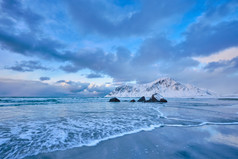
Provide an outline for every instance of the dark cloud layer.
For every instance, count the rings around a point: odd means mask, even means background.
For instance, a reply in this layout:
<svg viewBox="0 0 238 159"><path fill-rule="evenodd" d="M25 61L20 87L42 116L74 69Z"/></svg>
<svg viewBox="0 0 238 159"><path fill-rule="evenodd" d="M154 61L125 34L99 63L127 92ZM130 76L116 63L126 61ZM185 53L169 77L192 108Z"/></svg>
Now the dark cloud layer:
<svg viewBox="0 0 238 159"><path fill-rule="evenodd" d="M235 58L231 59L233 60L224 60L216 62L212 62L208 64L208 65L204 68L210 72L219 71L225 73L238 73L238 57Z"/></svg>
<svg viewBox="0 0 238 159"><path fill-rule="evenodd" d="M154 29L153 27L157 24L162 23L166 20L175 16L181 15L187 11L192 5L195 1L189 0L191 1L177 0L170 1L146 0L141 0L141 5L139 6L139 10L129 10L125 17L118 12L126 6L119 6L112 3L105 3L111 1L104 1L82 0L74 0L72 1L65 1L68 5L69 11L72 16L74 20L78 25L80 29L86 31L84 32L97 33L107 36L126 36L142 34L146 33Z"/></svg>
<svg viewBox="0 0 238 159"><path fill-rule="evenodd" d="M43 17L38 14L37 14L29 8L22 6L24 5L20 2L22 1L14 0L4 0L0 2L1 4L0 11L1 9L1 14L5 15L5 22L13 24L16 23L12 20L22 21L26 23L26 24L30 29L30 30L34 31L38 30L38 28L40 24L44 19Z"/></svg>
<svg viewBox="0 0 238 159"><path fill-rule="evenodd" d="M46 67L41 65L42 64L38 61L23 61L19 62L15 62L17 63L13 66L9 66L4 68L7 69L20 72L31 72L37 70L48 70L50 69Z"/></svg>
<svg viewBox="0 0 238 159"><path fill-rule="evenodd" d="M176 51L175 47L173 46L172 45L171 41L162 36L158 36L156 37L150 38L145 40L142 44L136 56L133 60L133 62L140 65L140 64L145 65L150 65L156 63L160 60L161 61L166 60L166 61L172 58Z"/></svg>
<svg viewBox="0 0 238 159"><path fill-rule="evenodd" d="M193 26L185 33L186 41L180 44L179 48L182 50L182 55L188 55L186 56L197 55L208 55L225 49L233 46L237 46L238 44L238 32L238 20L233 20L235 21L223 22L213 26L209 25L210 26L200 24L196 24Z"/></svg>
<svg viewBox="0 0 238 159"><path fill-rule="evenodd" d="M50 80L50 77L40 77L40 79L39 77L40 81L45 81Z"/></svg>
<svg viewBox="0 0 238 159"><path fill-rule="evenodd" d="M103 76L99 74L92 73L85 76L88 78L102 78Z"/></svg>
<svg viewBox="0 0 238 159"><path fill-rule="evenodd" d="M1 47L8 50L27 56L36 56L44 59L51 60L49 59L59 60L61 56L61 53L57 50L62 48L62 44L54 40L42 38L38 38L38 37L30 33L15 34L11 32L11 33L6 30L0 30L0 37Z"/></svg>

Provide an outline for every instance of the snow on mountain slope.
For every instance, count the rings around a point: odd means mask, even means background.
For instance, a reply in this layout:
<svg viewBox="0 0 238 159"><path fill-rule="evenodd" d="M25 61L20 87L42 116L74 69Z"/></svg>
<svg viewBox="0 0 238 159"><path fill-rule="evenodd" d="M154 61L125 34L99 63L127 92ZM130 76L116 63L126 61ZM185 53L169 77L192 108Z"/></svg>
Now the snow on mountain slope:
<svg viewBox="0 0 238 159"><path fill-rule="evenodd" d="M174 80L170 78L161 78L153 82L145 84L125 85L118 87L113 91L107 95L105 96L108 97L142 97L140 96L151 97L154 93L158 93L164 97L211 97L215 96L215 93L208 90L199 88L189 84L183 84Z"/></svg>

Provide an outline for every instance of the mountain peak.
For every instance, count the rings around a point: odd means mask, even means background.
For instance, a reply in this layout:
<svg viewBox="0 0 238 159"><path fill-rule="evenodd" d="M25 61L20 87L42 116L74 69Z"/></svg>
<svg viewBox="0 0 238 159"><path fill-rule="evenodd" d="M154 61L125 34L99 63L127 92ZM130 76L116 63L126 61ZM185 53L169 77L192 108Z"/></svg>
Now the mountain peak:
<svg viewBox="0 0 238 159"><path fill-rule="evenodd" d="M173 79L169 77L161 77L163 78L158 78L158 79L150 83L161 83L159 84L166 83L175 83L177 82Z"/></svg>
<svg viewBox="0 0 238 159"><path fill-rule="evenodd" d="M160 94L161 96L168 97L210 97L214 95L214 93L208 90L202 89L189 84L183 84L169 77L162 77L152 82L144 84L128 85L123 85L117 88L106 96L107 97L139 97L144 96L149 97L156 93Z"/></svg>

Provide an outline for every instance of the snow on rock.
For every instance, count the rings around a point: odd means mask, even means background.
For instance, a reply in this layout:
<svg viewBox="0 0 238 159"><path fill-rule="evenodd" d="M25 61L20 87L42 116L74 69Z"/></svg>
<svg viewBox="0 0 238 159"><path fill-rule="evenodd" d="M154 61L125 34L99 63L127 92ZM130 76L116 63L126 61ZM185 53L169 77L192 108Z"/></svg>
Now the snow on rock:
<svg viewBox="0 0 238 159"><path fill-rule="evenodd" d="M163 98L163 96L157 93L153 94L156 99L159 100L162 98Z"/></svg>
<svg viewBox="0 0 238 159"><path fill-rule="evenodd" d="M113 91L107 95L105 96L108 97L140 97L144 96L146 97L150 97L154 94L157 93L158 98L177 97L185 97L183 98L190 97L211 97L215 96L215 93L211 91L204 89L199 88L189 84L183 84L170 78L165 77L167 78L162 78L158 79L153 82L144 84L127 85L123 85L119 87L118 87Z"/></svg>

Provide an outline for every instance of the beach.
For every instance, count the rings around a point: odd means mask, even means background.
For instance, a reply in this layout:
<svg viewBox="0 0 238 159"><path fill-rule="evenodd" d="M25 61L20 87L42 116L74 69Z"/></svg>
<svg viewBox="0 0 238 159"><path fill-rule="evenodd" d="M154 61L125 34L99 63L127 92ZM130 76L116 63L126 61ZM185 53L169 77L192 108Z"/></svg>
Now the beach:
<svg viewBox="0 0 238 159"><path fill-rule="evenodd" d="M28 157L25 159L39 159L43 158L52 159L56 158L61 159L84 159L88 158L95 159L101 158L106 159L144 159L148 158L152 159L161 158L205 158L209 159L214 158L218 159L221 158L237 158L238 154L238 133L237 135L238 125L203 125L205 126L189 127L165 127L157 128L151 131L143 131L138 133L127 135L120 137L101 142L95 146L86 146L79 148L75 148L63 151L56 151L56 152L40 154L35 156Z"/></svg>
<svg viewBox="0 0 238 159"><path fill-rule="evenodd" d="M1 98L0 105L0 158L7 159L23 159L21 158L34 159L56 158L63 159L76 159L80 158L85 159L104 158L108 159L121 158L237 158L238 154L238 110L237 99L199 98L168 98L168 103L147 103L139 102L131 103L129 98L120 98L121 102L114 103L109 101L109 98L44 98L40 97L30 98Z"/></svg>

